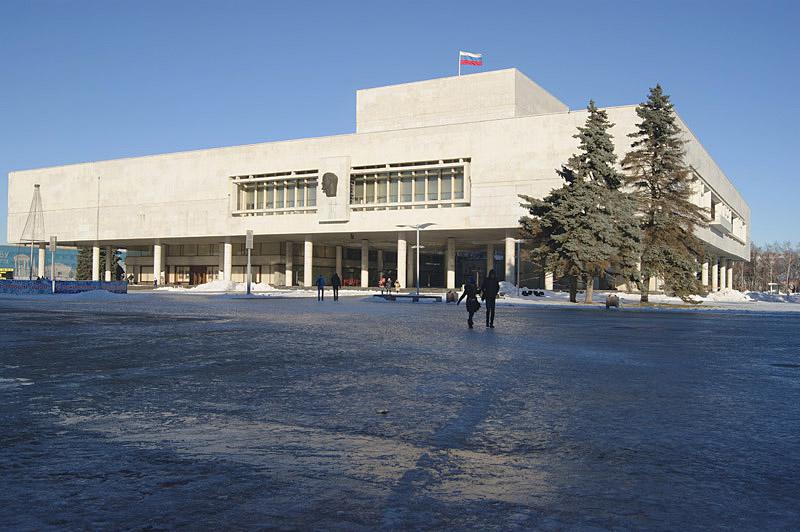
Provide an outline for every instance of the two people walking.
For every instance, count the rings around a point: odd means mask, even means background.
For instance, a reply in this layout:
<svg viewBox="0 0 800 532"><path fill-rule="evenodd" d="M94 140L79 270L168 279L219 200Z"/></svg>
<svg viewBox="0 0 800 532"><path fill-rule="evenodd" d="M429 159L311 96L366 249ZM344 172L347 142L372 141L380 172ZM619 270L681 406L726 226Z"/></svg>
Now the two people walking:
<svg viewBox="0 0 800 532"><path fill-rule="evenodd" d="M342 283L340 277L335 271L331 277L331 284L333 292L333 297L334 301L338 301L339 297L339 289ZM316 282L318 301L324 301L325 278L320 274Z"/></svg>
<svg viewBox="0 0 800 532"><path fill-rule="evenodd" d="M470 277L464 286L464 290L457 302L457 306L466 297L466 307L468 314L468 326L471 330L474 324L473 319L474 315L480 308L480 304L478 301L478 294L486 305L486 327L494 329L495 308L497 296L499 292L499 283L494 270L490 270L487 276L483 281L479 290L475 282L474 278Z"/></svg>

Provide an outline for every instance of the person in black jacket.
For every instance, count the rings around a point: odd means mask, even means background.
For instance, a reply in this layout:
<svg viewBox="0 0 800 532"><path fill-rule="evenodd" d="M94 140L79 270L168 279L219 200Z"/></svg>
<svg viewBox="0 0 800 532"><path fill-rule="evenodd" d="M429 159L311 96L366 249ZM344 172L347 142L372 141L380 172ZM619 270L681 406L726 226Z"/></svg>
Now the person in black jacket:
<svg viewBox="0 0 800 532"><path fill-rule="evenodd" d="M471 330L473 327L473 316L480 306L477 299L477 287L473 278L470 277L464 287L464 291L458 300L457 305L466 297L466 308L468 312L468 326Z"/></svg>
<svg viewBox="0 0 800 532"><path fill-rule="evenodd" d="M490 270L486 278L484 279L480 289L481 297L485 302L486 308L486 326L490 328L494 328L495 308L496 299L499 292L499 284L494 270Z"/></svg>
<svg viewBox="0 0 800 532"><path fill-rule="evenodd" d="M337 272L334 272L331 279L331 283L333 292L333 297L334 301L338 301L339 295L339 288L341 285L341 280Z"/></svg>

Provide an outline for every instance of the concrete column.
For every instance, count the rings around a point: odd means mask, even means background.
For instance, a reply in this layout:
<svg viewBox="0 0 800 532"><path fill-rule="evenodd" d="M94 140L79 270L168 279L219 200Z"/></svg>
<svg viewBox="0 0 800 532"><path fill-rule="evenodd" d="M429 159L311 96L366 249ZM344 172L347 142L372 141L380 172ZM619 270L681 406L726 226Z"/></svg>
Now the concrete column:
<svg viewBox="0 0 800 532"><path fill-rule="evenodd" d="M516 283L515 273L516 275L516 243L514 238L510 237L506 237L504 240L505 244L505 253L504 257L505 261L505 280L512 283Z"/></svg>
<svg viewBox="0 0 800 532"><path fill-rule="evenodd" d="M456 281L455 268L456 257L455 238L451 237L447 238L446 261L445 259L446 267L446 289L455 288Z"/></svg>
<svg viewBox="0 0 800 532"><path fill-rule="evenodd" d="M705 260L702 264L701 277L701 284L707 288L709 284L709 261Z"/></svg>
<svg viewBox="0 0 800 532"><path fill-rule="evenodd" d="M406 234L401 232L402 233L398 233L397 248L397 279L400 283L401 288L407 288L407 247Z"/></svg>
<svg viewBox="0 0 800 532"><path fill-rule="evenodd" d="M384 272L384 263L383 250L377 250L377 268L379 272Z"/></svg>
<svg viewBox="0 0 800 532"><path fill-rule="evenodd" d="M100 250L99 246L92 246L92 281L100 281Z"/></svg>
<svg viewBox="0 0 800 532"><path fill-rule="evenodd" d="M410 288L415 287L416 263L416 256L417 250L412 247L407 254L406 263L407 267L406 268L407 287Z"/></svg>
<svg viewBox="0 0 800 532"><path fill-rule="evenodd" d="M226 240L223 245L223 251L224 255L223 260L223 280L228 281L232 281L232 244L230 240Z"/></svg>
<svg viewBox="0 0 800 532"><path fill-rule="evenodd" d="M720 259L719 264L719 286L720 290L728 288L726 282L727 284L727 270L726 266L727 260L725 259Z"/></svg>
<svg viewBox="0 0 800 532"><path fill-rule="evenodd" d="M494 244L486 244L486 274L487 276L490 270L494 269Z"/></svg>
<svg viewBox="0 0 800 532"><path fill-rule="evenodd" d="M285 282L287 286L292 286L294 281L293 276L293 243L288 241L287 240L285 247L286 247L285 251L286 255L285 260Z"/></svg>
<svg viewBox="0 0 800 532"><path fill-rule="evenodd" d="M314 284L313 275L313 243L308 236L307 236L304 242L304 270L303 281L304 287L310 287Z"/></svg>
<svg viewBox="0 0 800 532"><path fill-rule="evenodd" d="M337 274L341 279L343 276L342 259L343 261L343 250L342 246L336 246L336 258L335 269Z"/></svg>
<svg viewBox="0 0 800 532"><path fill-rule="evenodd" d="M219 250L218 254L219 258L218 263L218 271L217 280L224 280L224 242L219 243Z"/></svg>
<svg viewBox="0 0 800 532"><path fill-rule="evenodd" d="M545 290L549 290L551 291L553 290L554 280L554 276L553 272L545 272L544 279L544 286Z"/></svg>
<svg viewBox="0 0 800 532"><path fill-rule="evenodd" d="M727 288L732 289L733 289L733 267L734 261L728 259L727 264L727 271L726 269L727 277L726 284Z"/></svg>
<svg viewBox="0 0 800 532"><path fill-rule="evenodd" d="M156 285L161 285L162 283L161 275L162 267L162 245L158 243L153 245L153 272L154 280Z"/></svg>
<svg viewBox="0 0 800 532"><path fill-rule="evenodd" d="M45 276L46 250L46 244L40 243L38 246L38 253L37 276L43 279Z"/></svg>
<svg viewBox="0 0 800 532"><path fill-rule="evenodd" d="M113 247L106 247L106 256L105 265L104 280L109 283L112 279L112 267Z"/></svg>
<svg viewBox="0 0 800 532"><path fill-rule="evenodd" d="M369 272L368 265L369 254L368 240L364 238L361 243L361 287L367 287L369 284Z"/></svg>
<svg viewBox="0 0 800 532"><path fill-rule="evenodd" d="M718 291L718 259L713 257L711 268L711 291Z"/></svg>

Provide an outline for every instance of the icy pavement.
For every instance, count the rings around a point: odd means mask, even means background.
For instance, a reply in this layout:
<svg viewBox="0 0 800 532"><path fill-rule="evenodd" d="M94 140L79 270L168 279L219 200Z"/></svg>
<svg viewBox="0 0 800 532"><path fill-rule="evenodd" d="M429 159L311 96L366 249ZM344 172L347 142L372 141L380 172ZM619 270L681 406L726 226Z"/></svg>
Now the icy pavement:
<svg viewBox="0 0 800 532"><path fill-rule="evenodd" d="M375 302L358 297L321 303L311 300L151 293L122 296L22 297L0 299L0 524L10 530L61 528L80 529L171 528L206 529L471 529L482 530L596 528L671 529L797 529L800 524L800 359L796 313L703 312L634 310L606 311L582 308L523 306L498 308L497 329L466 330L464 306Z"/></svg>

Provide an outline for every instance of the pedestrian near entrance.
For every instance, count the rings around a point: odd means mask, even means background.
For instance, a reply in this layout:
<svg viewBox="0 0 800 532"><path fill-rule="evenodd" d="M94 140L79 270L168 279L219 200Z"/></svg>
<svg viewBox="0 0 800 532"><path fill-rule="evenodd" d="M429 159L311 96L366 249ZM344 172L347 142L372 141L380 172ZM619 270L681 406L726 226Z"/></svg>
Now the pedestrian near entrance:
<svg viewBox="0 0 800 532"><path fill-rule="evenodd" d="M381 276L379 280L379 287L382 295L384 292L385 284L386 280L384 276L381 273Z"/></svg>
<svg viewBox="0 0 800 532"><path fill-rule="evenodd" d="M387 293L391 294L393 285L393 281L392 281L391 277L387 276L385 283L386 289L387 289Z"/></svg>
<svg viewBox="0 0 800 532"><path fill-rule="evenodd" d="M457 306L461 301L462 299L466 298L466 307L468 314L468 326L471 330L473 327L473 317L480 307L477 297L478 290L474 278L470 277L464 286L464 290L457 302Z"/></svg>
<svg viewBox="0 0 800 532"><path fill-rule="evenodd" d="M338 301L339 293L339 288L341 285L341 280L338 273L334 272L331 279L331 283L333 292L333 297L334 301Z"/></svg>
<svg viewBox="0 0 800 532"><path fill-rule="evenodd" d="M319 274L319 276L316 283L318 290L318 301L324 301L324 293L325 281L323 276Z"/></svg>
<svg viewBox="0 0 800 532"><path fill-rule="evenodd" d="M496 277L495 271L492 269L483 281L480 291L482 300L484 300L486 307L486 327L494 328L495 309L496 299L499 292L499 283Z"/></svg>

